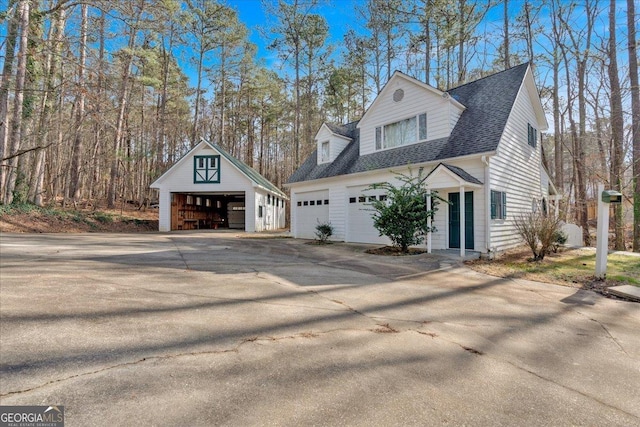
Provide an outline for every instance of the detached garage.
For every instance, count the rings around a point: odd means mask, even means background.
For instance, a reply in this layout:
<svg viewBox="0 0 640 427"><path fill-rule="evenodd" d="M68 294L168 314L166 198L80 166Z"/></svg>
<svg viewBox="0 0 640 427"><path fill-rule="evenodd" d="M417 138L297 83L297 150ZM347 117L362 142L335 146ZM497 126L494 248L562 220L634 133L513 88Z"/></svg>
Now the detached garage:
<svg viewBox="0 0 640 427"><path fill-rule="evenodd" d="M159 189L159 231L203 229L236 229L251 232L281 229L285 226L285 207L286 195L270 182L246 164L232 156L221 148L207 141L203 140L153 183L150 188Z"/></svg>

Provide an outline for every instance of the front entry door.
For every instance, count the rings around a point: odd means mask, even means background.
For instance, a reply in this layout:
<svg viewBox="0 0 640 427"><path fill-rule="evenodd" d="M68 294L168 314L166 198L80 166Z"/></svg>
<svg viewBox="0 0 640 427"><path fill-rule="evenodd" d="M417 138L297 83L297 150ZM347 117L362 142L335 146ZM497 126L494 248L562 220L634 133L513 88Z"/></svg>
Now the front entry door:
<svg viewBox="0 0 640 427"><path fill-rule="evenodd" d="M460 248L460 193L458 192L448 194L449 208L449 248ZM465 192L465 249L474 250L473 203L473 192Z"/></svg>

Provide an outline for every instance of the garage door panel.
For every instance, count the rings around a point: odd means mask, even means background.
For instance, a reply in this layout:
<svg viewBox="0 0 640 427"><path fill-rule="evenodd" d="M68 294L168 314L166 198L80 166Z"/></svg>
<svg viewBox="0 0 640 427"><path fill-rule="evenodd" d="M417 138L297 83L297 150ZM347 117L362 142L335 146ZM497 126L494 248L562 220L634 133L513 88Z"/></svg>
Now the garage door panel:
<svg viewBox="0 0 640 427"><path fill-rule="evenodd" d="M374 227L372 215L374 213L370 204L374 200L380 200L387 196L383 190L367 190L367 186L353 187L348 189L348 241L354 242L369 243L390 244L390 240L385 236L380 236L378 230Z"/></svg>
<svg viewBox="0 0 640 427"><path fill-rule="evenodd" d="M298 196L296 205L297 237L302 238L315 238L316 226L320 223L324 223L329 222L329 190L325 190L316 192L300 193Z"/></svg>

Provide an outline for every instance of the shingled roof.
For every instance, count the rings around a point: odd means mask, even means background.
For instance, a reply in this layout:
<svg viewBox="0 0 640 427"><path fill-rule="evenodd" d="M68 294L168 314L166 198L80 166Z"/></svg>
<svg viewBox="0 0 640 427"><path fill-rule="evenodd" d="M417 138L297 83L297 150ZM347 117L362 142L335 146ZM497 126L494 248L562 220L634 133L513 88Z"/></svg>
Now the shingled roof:
<svg viewBox="0 0 640 427"><path fill-rule="evenodd" d="M359 151L359 132L356 121L343 126L326 124L332 132L353 139L332 163L317 164L317 151L314 151L288 181L289 184L294 183L414 164L430 162L495 151L501 138L511 110L528 68L528 62L509 69L466 84L447 91L449 95L466 107L449 137L395 148L360 156Z"/></svg>

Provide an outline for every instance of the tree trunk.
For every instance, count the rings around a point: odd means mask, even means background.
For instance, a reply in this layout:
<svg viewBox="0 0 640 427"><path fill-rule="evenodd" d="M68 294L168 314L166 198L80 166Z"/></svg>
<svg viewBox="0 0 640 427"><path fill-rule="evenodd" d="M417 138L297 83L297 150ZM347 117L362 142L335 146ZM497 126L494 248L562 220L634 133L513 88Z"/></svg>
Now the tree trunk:
<svg viewBox="0 0 640 427"><path fill-rule="evenodd" d="M107 195L107 207L113 209L116 201L119 163L119 153L124 134L124 129L130 89L129 80L133 59L133 55L132 51L135 44L136 30L132 27L130 30L128 46L130 51L126 54L126 58L121 77L121 83L119 99L119 106L114 138L113 145L113 150L111 162L109 184Z"/></svg>
<svg viewBox="0 0 640 427"><path fill-rule="evenodd" d="M76 103L75 135L72 154L70 182L70 196L76 204L80 198L80 184L81 162L82 151L83 147L81 130L85 112L85 71L86 63L88 4L82 4L81 9L81 15L80 54L78 69L78 79L77 83L79 92L77 96Z"/></svg>
<svg viewBox="0 0 640 427"><path fill-rule="evenodd" d="M640 252L640 92L638 72L637 44L634 0L627 0L627 18L628 36L629 70L632 107L632 138L633 154L632 158L633 164L633 196L634 208L633 231L633 252Z"/></svg>
<svg viewBox="0 0 640 427"><path fill-rule="evenodd" d="M504 0L504 68L509 70L510 66L510 50L509 41L510 43L509 36L509 20L510 22L508 11L508 0Z"/></svg>
<svg viewBox="0 0 640 427"><path fill-rule="evenodd" d="M614 190L622 193L622 182L623 178L622 174L624 158L623 150L624 128L624 122L622 108L621 89L618 75L615 16L616 4L616 0L610 0L609 17L609 57L608 74L610 83L611 123L612 135L611 168L610 182ZM615 250L625 250L623 214L622 204L614 204L614 211L615 233Z"/></svg>
<svg viewBox="0 0 640 427"><path fill-rule="evenodd" d="M2 74L0 82L0 193L2 193L4 188L9 169L8 167L9 163L3 160L8 154L7 146L9 139L9 110L8 108L10 77L13 71L13 65L15 54L15 48L18 31L18 25L19 9L13 0L8 8L14 8L7 16L8 27L5 42L6 48ZM4 201L4 195L0 194L0 201Z"/></svg>
<svg viewBox="0 0 640 427"><path fill-rule="evenodd" d="M22 119L25 81L26 77L27 56L29 29L30 5L30 0L20 0L18 15L20 18L20 29L19 42L18 61L16 73L13 116L11 122L9 155L17 153L20 148L22 135ZM2 203L6 205L11 204L13 200L13 194L16 184L18 172L19 157L13 157L8 163L8 169L6 183L4 190Z"/></svg>

